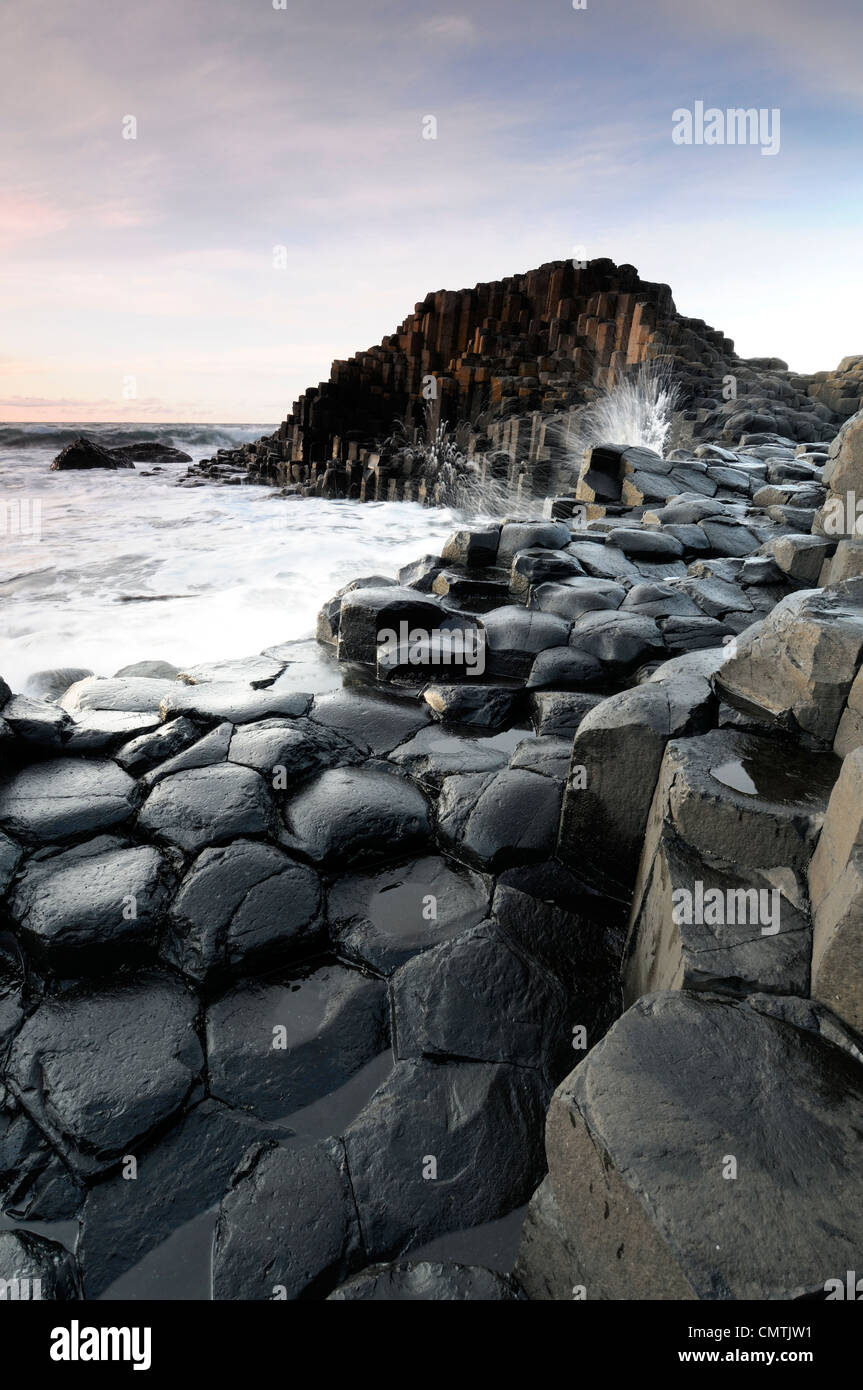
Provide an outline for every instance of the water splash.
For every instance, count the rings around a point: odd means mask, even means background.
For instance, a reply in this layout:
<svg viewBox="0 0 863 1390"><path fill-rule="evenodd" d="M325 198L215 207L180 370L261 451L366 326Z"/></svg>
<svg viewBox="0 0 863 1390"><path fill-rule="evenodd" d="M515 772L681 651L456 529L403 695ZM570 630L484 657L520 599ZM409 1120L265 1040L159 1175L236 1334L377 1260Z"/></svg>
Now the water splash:
<svg viewBox="0 0 863 1390"><path fill-rule="evenodd" d="M473 515L498 514L509 506L506 482L490 478L478 461L468 456L466 435L469 428L468 423L451 427L444 421L436 422L432 411L427 407L424 425L415 440L409 442L403 430L398 430L379 446L397 458L407 474L413 479L425 481L428 502Z"/></svg>
<svg viewBox="0 0 863 1390"><path fill-rule="evenodd" d="M673 421L673 414L680 406L680 388L666 359L655 359L642 363L636 374L619 378L604 390L602 395L579 412L567 440L568 448L580 456L587 447L603 443L647 447L662 455L666 448Z"/></svg>

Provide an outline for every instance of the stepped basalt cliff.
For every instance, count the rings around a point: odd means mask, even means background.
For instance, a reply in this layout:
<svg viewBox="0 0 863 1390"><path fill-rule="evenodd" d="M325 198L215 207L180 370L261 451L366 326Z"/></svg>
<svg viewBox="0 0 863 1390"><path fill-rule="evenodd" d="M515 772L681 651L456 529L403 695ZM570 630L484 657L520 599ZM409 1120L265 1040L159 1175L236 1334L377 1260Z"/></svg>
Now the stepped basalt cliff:
<svg viewBox="0 0 863 1390"><path fill-rule="evenodd" d="M420 476L393 433L400 430L409 443L432 422L462 427L464 454L478 465L480 487L491 478L511 497L519 500L567 490L580 411L613 383L647 363L658 363L679 391L674 442L735 441L744 431L771 431L804 443L835 431L863 402L863 358L846 358L835 373L796 374L779 358L740 359L730 338L700 320L678 314L669 286L642 280L633 266L600 259L585 263L554 261L529 272L464 290L431 292L382 343L333 365L329 380L306 390L275 433L239 450L225 451L202 470L212 476L237 477L238 469L309 495L371 499L436 501L434 483Z"/></svg>

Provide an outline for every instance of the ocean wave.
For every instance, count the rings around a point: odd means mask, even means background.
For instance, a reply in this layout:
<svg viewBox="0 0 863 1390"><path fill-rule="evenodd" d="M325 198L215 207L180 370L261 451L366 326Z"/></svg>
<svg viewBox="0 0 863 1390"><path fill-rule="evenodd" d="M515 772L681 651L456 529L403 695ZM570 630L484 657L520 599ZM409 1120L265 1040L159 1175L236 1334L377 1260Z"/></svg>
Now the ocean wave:
<svg viewBox="0 0 863 1390"><path fill-rule="evenodd" d="M82 424L34 423L0 425L0 451L34 448L59 450L84 435L108 448L132 442L150 441L197 449L227 448L258 439L274 432L274 425L190 424L160 424L86 423Z"/></svg>

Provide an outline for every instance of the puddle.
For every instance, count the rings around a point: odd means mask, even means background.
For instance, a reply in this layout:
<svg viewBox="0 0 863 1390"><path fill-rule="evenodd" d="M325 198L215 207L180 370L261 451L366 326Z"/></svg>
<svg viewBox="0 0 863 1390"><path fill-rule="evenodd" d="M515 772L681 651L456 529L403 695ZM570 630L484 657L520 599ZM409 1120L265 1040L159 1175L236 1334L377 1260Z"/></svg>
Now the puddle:
<svg viewBox="0 0 863 1390"><path fill-rule="evenodd" d="M414 1263L424 1261L478 1265L503 1273L509 1273L516 1259L523 1222L527 1211L526 1204L503 1217L476 1227L443 1235L404 1256L402 1260Z"/></svg>
<svg viewBox="0 0 863 1390"><path fill-rule="evenodd" d="M210 1301L212 1282L212 1248L218 1214L217 1204L185 1222L104 1290L95 1301ZM392 1069L393 1061L391 1050L387 1050L365 1065L343 1085L325 1097L284 1118L284 1123L297 1133L281 1142L288 1148L304 1147L328 1136L340 1134L364 1106Z"/></svg>
<svg viewBox="0 0 863 1390"><path fill-rule="evenodd" d="M797 805L823 810L839 770L839 761L830 754L813 754L784 748L778 745L768 750L760 744L754 752L723 762L709 770L714 780L743 795L757 797L778 805Z"/></svg>

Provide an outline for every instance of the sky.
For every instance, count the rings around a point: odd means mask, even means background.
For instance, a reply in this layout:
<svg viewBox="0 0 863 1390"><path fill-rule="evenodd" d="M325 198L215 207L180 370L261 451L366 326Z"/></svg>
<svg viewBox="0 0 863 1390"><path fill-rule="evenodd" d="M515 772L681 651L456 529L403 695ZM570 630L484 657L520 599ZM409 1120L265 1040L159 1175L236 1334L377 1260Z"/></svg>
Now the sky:
<svg viewBox="0 0 863 1390"><path fill-rule="evenodd" d="M0 421L203 421L277 423L303 389L329 376L330 362L381 342L429 291L467 287L564 258L608 256L672 287L677 308L726 332L743 356L779 356L800 372L833 369L844 355L863 352L863 160L863 7L856 0L587 0L439 0L63 0L62 5L5 0L0 82ZM676 144L674 113L696 105L780 111L778 154L763 155L759 144Z"/></svg>

